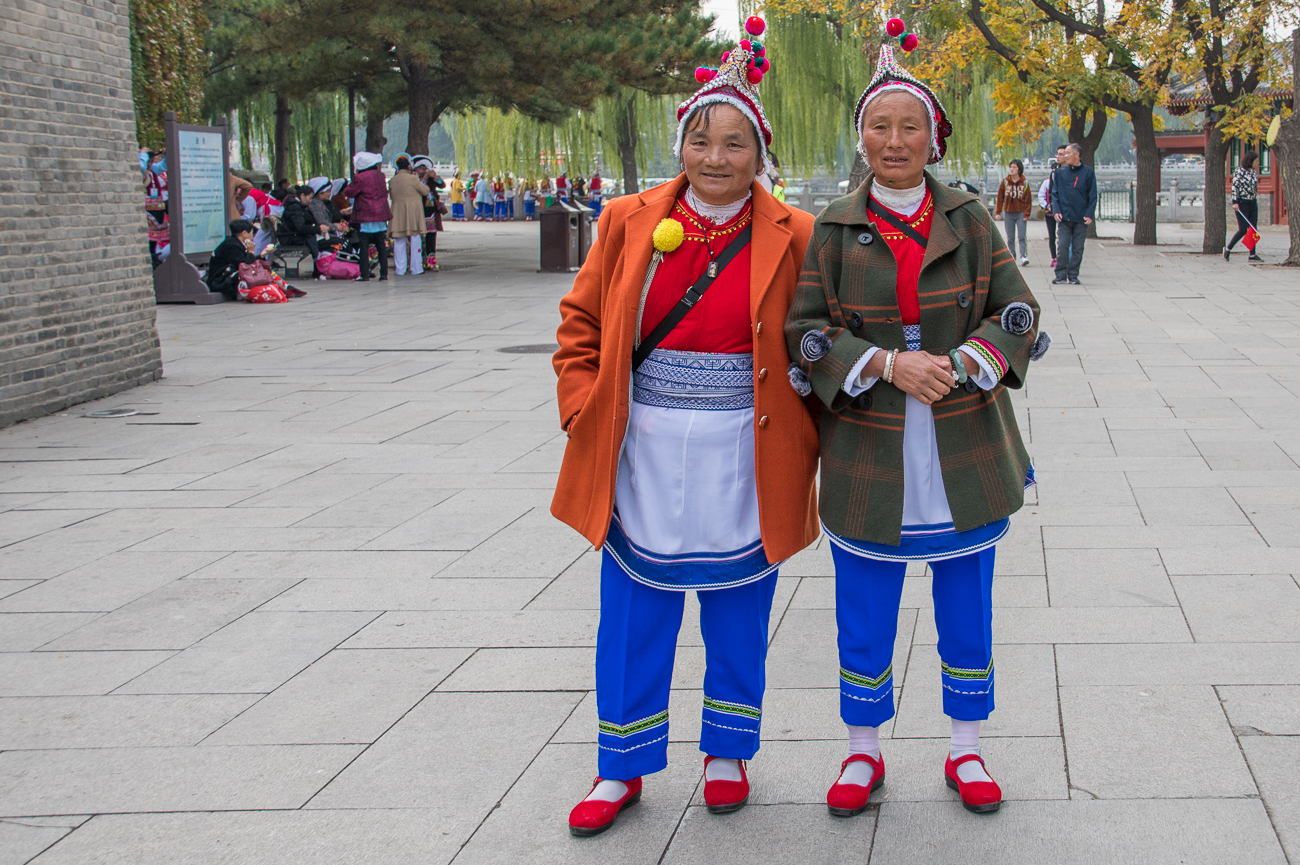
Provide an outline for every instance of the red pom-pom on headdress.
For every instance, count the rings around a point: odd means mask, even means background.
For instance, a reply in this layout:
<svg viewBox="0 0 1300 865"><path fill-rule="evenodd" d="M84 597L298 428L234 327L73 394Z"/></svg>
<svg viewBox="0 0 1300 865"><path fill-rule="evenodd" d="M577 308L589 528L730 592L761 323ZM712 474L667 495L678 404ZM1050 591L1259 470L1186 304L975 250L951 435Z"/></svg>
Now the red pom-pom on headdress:
<svg viewBox="0 0 1300 865"><path fill-rule="evenodd" d="M895 17L888 20L886 26L887 33L893 37L899 37L905 32L906 28L904 21L900 18Z"/></svg>
<svg viewBox="0 0 1300 865"><path fill-rule="evenodd" d="M754 36L759 36L765 31L765 23L763 19L757 16L750 16L745 23L745 31Z"/></svg>
<svg viewBox="0 0 1300 865"><path fill-rule="evenodd" d="M706 83L711 80L717 75L716 71L708 67L700 66L695 71L695 80L702 84Z"/></svg>
<svg viewBox="0 0 1300 865"><path fill-rule="evenodd" d="M721 63L725 64L730 56L731 51L725 51L721 56Z"/></svg>
<svg viewBox="0 0 1300 865"><path fill-rule="evenodd" d="M745 51L752 51L752 44L750 40L746 39L742 39L739 43L740 48Z"/></svg>
<svg viewBox="0 0 1300 865"><path fill-rule="evenodd" d="M761 81L764 73L758 69L752 68L747 71L746 76L750 84L755 85L759 84Z"/></svg>
<svg viewBox="0 0 1300 865"><path fill-rule="evenodd" d="M912 51L917 47L919 40L917 36L913 33L908 33L900 39L900 47L905 51L910 53Z"/></svg>

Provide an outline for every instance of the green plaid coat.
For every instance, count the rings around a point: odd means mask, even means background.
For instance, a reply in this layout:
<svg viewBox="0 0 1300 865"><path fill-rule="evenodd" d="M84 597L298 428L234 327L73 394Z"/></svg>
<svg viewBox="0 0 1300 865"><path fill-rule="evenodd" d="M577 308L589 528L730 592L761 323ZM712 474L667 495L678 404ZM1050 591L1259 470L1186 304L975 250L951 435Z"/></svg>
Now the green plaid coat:
<svg viewBox="0 0 1300 865"><path fill-rule="evenodd" d="M904 500L903 458L905 393L881 380L869 391L870 399L851 399L841 388L851 369L870 347L907 350L896 297L896 262L866 208L871 176L856 191L832 202L817 219L784 330L790 355L808 375L814 393L829 410L820 419L821 482L819 506L821 520L830 531L856 540L898 545ZM1021 439L1007 388L1021 388L1038 326L1039 308L987 210L973 195L942 185L927 173L925 177L936 206L919 282L922 350L943 355L967 341L1006 372L993 390L971 393L959 386L932 407L944 483L956 530L965 531L1006 517L1021 508L1029 457ZM1019 336L1003 330L999 315L1008 304L1019 301L1033 308L1033 329ZM821 330L831 341L830 352L812 364L803 358L800 342L809 330Z"/></svg>

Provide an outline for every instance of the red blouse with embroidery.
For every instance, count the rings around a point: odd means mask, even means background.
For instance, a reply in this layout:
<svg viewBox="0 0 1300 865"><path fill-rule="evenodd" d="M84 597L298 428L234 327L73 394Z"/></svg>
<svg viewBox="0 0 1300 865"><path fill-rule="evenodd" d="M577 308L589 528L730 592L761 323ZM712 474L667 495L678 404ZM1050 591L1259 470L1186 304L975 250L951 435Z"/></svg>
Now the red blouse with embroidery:
<svg viewBox="0 0 1300 865"><path fill-rule="evenodd" d="M902 325L916 325L920 324L919 277L925 253L925 249L884 220L877 217L875 221L881 238L887 243L894 255L897 265L896 294ZM914 216L908 217L884 206L880 201L873 199L875 204L887 210L901 222L909 226L928 240L931 228L934 206L932 198L927 188L925 197Z"/></svg>
<svg viewBox="0 0 1300 865"><path fill-rule="evenodd" d="M658 346L663 349L716 353L752 353L753 341L749 309L750 291L750 250L748 245L720 272L701 299ZM679 248L664 255L649 289L641 318L641 340L649 335L680 300L688 289L706 270L711 258L716 258L743 228L752 222L752 202L747 202L738 214L726 223L715 225L697 214L679 197L670 216L683 225L685 239Z"/></svg>

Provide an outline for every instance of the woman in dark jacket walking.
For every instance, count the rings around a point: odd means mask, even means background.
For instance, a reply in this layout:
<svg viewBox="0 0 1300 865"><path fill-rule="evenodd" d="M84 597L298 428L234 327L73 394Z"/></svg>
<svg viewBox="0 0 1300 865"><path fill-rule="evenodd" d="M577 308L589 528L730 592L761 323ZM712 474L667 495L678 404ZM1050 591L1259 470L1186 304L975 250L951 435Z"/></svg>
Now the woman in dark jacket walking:
<svg viewBox="0 0 1300 865"><path fill-rule="evenodd" d="M370 274L369 248L372 244L378 249L379 257L380 281L387 281L387 257L384 242L388 221L392 218L386 182L381 170L382 155L362 152L354 156L354 176L352 182L343 190L343 194L354 201L350 222L358 228L361 240L360 257L360 281L368 281Z"/></svg>
<svg viewBox="0 0 1300 865"><path fill-rule="evenodd" d="M1250 228L1258 228L1258 199L1257 194L1259 178L1256 169L1258 154L1254 151L1247 151L1232 178L1231 202L1238 222L1238 229L1224 249L1223 253L1225 260L1229 260L1233 247L1246 236ZM1254 248L1250 248L1249 261L1259 262L1263 261Z"/></svg>

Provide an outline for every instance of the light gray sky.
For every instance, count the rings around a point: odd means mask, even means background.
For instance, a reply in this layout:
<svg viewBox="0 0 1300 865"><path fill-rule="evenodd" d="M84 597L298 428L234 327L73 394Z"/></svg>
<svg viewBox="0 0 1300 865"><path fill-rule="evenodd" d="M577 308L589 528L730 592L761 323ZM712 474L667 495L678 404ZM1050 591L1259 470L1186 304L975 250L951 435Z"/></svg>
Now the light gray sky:
<svg viewBox="0 0 1300 865"><path fill-rule="evenodd" d="M718 16L715 25L715 35L720 38L728 37L735 39L740 31L740 16L738 4L738 0L702 0L701 8L704 13Z"/></svg>

